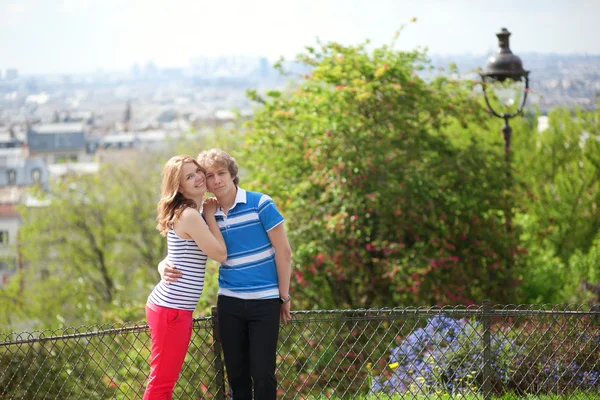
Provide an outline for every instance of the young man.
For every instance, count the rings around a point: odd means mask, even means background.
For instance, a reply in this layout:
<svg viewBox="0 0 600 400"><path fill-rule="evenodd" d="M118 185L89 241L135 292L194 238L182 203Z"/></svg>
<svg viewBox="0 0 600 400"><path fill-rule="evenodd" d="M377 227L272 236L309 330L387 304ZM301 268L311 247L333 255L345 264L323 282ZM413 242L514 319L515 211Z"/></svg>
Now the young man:
<svg viewBox="0 0 600 400"><path fill-rule="evenodd" d="M198 157L198 162L206 171L207 190L214 194L220 204L215 216L227 246L227 260L219 267L219 287L217 305L218 321L230 389L233 399L252 400L252 391L256 400L276 400L277 384L275 376L277 343L280 319L285 324L291 319L289 290L291 273L291 250L283 224L284 220L270 197L260 193L246 191L239 187L238 166L230 155L220 149L212 149L201 153ZM166 258L159 266L159 271L166 282L176 281L182 274Z"/></svg>

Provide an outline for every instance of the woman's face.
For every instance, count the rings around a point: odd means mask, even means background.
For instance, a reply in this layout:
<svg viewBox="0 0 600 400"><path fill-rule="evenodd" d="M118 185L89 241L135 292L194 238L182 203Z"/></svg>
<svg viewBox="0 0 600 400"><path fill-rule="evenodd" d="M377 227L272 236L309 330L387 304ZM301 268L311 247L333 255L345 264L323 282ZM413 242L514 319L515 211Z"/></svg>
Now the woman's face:
<svg viewBox="0 0 600 400"><path fill-rule="evenodd" d="M183 165L183 174L180 183L179 191L186 198L194 199L203 196L207 189L206 186L206 179L205 175L202 171L196 164L190 162Z"/></svg>

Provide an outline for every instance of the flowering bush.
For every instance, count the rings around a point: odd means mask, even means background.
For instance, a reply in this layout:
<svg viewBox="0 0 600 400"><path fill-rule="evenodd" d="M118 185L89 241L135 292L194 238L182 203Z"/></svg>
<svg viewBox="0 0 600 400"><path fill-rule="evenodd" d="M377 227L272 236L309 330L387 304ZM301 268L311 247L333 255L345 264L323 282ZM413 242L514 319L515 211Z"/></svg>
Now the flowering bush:
<svg viewBox="0 0 600 400"><path fill-rule="evenodd" d="M522 393L544 393L569 392L600 389L600 368L598 350L600 335L585 338L576 330L567 331L558 324L553 329L515 328L510 326L496 327L490 334L490 388L496 393L512 392ZM400 342L399 346L391 349L389 360L390 371L372 378L370 392L391 394L409 392L423 394L462 394L479 392L483 384L483 325L477 320L453 319L441 313L428 319L425 326L414 330Z"/></svg>
<svg viewBox="0 0 600 400"><path fill-rule="evenodd" d="M550 323L526 323L518 330L523 349L513 362L513 371L511 380L512 390L522 393L536 391L557 393L570 392L581 390L600 390L600 327L597 320L589 317L580 318L573 323L567 323L559 317L554 317Z"/></svg>
<svg viewBox="0 0 600 400"><path fill-rule="evenodd" d="M482 382L481 367L483 365L482 326L478 321L458 320L448 317L443 314L438 314L428 319L425 327L416 329L402 341L398 347L392 349L389 361L393 370L389 377L381 376L374 379L371 391L392 393L409 391L427 393L460 393L477 391ZM507 381L510 357L516 355L516 346L509 331L491 335L493 381Z"/></svg>

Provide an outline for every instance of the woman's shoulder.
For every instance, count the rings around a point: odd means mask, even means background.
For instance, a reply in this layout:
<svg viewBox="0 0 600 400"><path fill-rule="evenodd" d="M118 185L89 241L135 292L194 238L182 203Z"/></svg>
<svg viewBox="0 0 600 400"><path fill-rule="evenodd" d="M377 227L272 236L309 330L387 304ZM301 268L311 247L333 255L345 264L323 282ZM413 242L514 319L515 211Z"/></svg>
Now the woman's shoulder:
<svg viewBox="0 0 600 400"><path fill-rule="evenodd" d="M197 221L197 220L202 218L200 212L194 208L190 207L186 207L181 213L179 218L181 222L190 221Z"/></svg>
<svg viewBox="0 0 600 400"><path fill-rule="evenodd" d="M182 239L187 240L191 239L190 232L197 229L200 221L204 221L200 214L200 212L194 208L188 207L182 211L177 220L173 225L172 230Z"/></svg>

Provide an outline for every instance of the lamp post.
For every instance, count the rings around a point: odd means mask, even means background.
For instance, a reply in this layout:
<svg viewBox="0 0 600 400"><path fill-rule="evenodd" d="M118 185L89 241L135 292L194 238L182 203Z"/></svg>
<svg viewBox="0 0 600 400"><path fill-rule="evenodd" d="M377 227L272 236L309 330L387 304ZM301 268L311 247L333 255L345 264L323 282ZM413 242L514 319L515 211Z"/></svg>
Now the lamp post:
<svg viewBox="0 0 600 400"><path fill-rule="evenodd" d="M509 46L509 37L511 34L506 28L502 28L500 32L496 34L499 41L499 47L497 53L489 58L488 63L484 72L480 74L483 84L484 97L489 110L496 117L504 119L505 123L502 132L505 143L505 152L508 156L510 152L511 135L512 130L509 124L510 119L522 113L524 107L526 102L529 89L529 71L524 70L522 62L520 58L512 53ZM517 110L512 113L498 113L492 106L489 100L486 88L487 83L500 82L504 82L508 80L515 82L520 82L525 79L525 88L522 102Z"/></svg>
<svg viewBox="0 0 600 400"><path fill-rule="evenodd" d="M496 34L499 42L499 47L496 53L488 59L488 63L484 71L480 73L485 100L489 110L492 115L504 120L504 125L501 129L504 141L505 158L506 168L506 190L510 193L511 183L511 141L512 129L509 124L509 120L514 117L521 114L527 100L527 95L529 91L529 72L524 69L521 59L512 53L509 46L509 37L511 34L506 28L502 28L500 32ZM524 91L521 103L515 111L502 113L495 110L490 101L488 96L487 85L497 83L510 83L514 85L524 81ZM510 203L507 199L505 214L506 222L506 229L509 239L512 231L512 212L510 207ZM507 94L505 89L505 93L497 94L497 98ZM508 100L506 103L514 102L514 98ZM507 266L510 267L510 261Z"/></svg>

